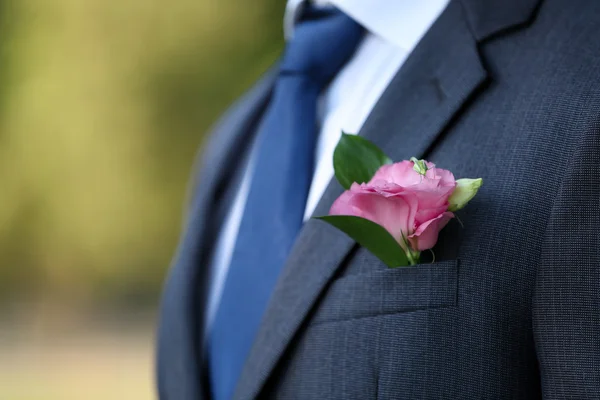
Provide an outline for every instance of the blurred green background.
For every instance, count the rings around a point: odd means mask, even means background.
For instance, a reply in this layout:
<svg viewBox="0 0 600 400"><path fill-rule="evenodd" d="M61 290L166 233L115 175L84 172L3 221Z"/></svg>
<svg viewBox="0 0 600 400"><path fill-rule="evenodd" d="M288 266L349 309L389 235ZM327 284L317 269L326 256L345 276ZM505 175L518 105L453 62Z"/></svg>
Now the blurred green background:
<svg viewBox="0 0 600 400"><path fill-rule="evenodd" d="M246 89L276 59L283 44L281 29L285 0L51 0L0 0L0 400L152 399L154 323L161 286L179 235L186 187L193 158L205 137L205 132L227 105Z"/></svg>

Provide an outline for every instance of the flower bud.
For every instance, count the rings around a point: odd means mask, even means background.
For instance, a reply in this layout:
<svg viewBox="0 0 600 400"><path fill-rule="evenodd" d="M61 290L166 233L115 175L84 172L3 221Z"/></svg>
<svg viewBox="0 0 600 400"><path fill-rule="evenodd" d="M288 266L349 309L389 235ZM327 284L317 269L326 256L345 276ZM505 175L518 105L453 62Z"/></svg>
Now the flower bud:
<svg viewBox="0 0 600 400"><path fill-rule="evenodd" d="M473 179L464 178L462 179L456 179L456 187L452 194L448 200L449 204L448 211L454 212L463 208L477 193L483 182L481 178Z"/></svg>

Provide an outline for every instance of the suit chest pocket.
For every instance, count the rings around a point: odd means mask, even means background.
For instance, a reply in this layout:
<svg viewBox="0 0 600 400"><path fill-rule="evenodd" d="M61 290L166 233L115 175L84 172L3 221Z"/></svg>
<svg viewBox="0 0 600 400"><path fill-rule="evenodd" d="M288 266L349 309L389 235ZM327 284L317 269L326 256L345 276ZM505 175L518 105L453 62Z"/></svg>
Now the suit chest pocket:
<svg viewBox="0 0 600 400"><path fill-rule="evenodd" d="M363 272L356 274L345 275L333 281L321 301L310 324L316 324L407 312L456 306L457 300L459 259L452 260L390 269L378 260L370 260L372 271Z"/></svg>

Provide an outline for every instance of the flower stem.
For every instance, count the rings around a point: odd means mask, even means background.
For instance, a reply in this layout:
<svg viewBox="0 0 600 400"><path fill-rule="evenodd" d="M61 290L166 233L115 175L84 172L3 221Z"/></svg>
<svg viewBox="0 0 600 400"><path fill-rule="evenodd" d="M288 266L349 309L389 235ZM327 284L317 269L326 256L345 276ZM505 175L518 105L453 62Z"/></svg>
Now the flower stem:
<svg viewBox="0 0 600 400"><path fill-rule="evenodd" d="M413 266L419 263L420 263L420 252L411 250L409 241L407 239L403 232L402 237L404 244L403 248L410 265Z"/></svg>
<svg viewBox="0 0 600 400"><path fill-rule="evenodd" d="M412 266L416 265L420 263L420 252L416 251L413 251L409 249L406 250L406 255L409 262L411 266Z"/></svg>

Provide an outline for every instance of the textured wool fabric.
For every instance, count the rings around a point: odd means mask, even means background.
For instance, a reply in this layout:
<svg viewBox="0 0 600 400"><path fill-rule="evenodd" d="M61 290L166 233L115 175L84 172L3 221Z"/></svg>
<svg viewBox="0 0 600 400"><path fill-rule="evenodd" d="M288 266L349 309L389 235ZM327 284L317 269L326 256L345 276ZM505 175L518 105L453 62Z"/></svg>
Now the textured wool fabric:
<svg viewBox="0 0 600 400"><path fill-rule="evenodd" d="M453 221L443 230L435 249L436 261L408 268L390 269L337 230L315 219L307 222L297 240L272 297L233 398L238 399L599 399L600 393L600 190L598 168L600 157L600 2L593 0L454 0L412 53L371 114L360 134L373 141L395 160L423 157L461 177L483 177L483 187L471 203L457 214L465 228ZM193 351L199 336L173 335L164 327L159 340L159 384L161 399L203 399L201 353L186 354L185 349ZM185 314L183 303L175 301L178 275L198 274L206 267L201 258L185 259L175 263L165 294L162 319L172 323L177 332L186 332L203 306L200 300ZM215 135L212 150L224 154L243 136L252 137L253 128L240 124L233 127L239 138L226 143ZM314 214L325 214L342 189L333 181ZM230 122L267 98L267 84L229 118ZM199 192L194 202L217 211L225 205ZM201 213L207 228L220 222ZM197 245L210 252L209 234ZM202 292L201 277L190 291Z"/></svg>

